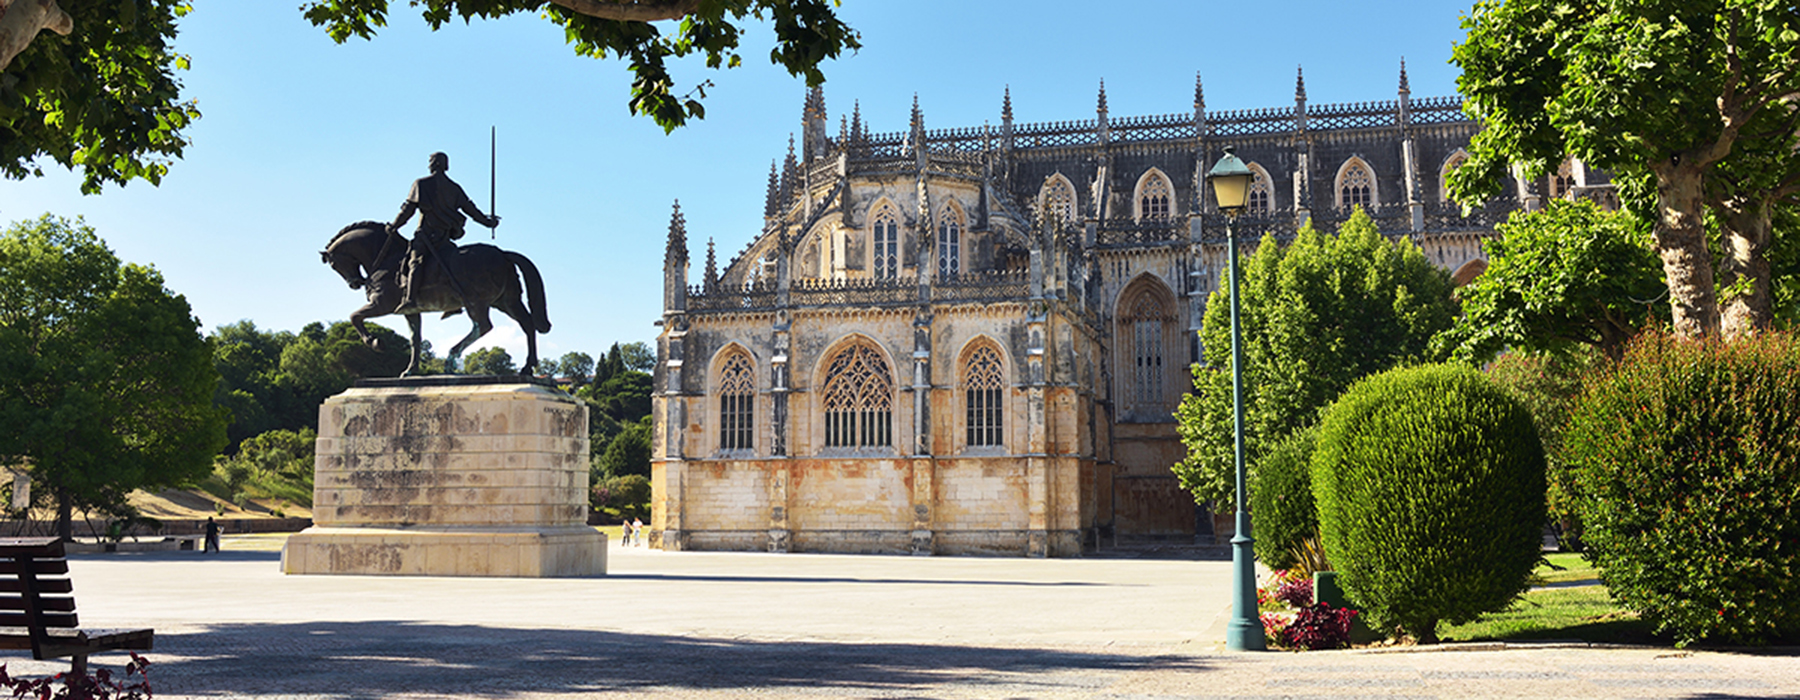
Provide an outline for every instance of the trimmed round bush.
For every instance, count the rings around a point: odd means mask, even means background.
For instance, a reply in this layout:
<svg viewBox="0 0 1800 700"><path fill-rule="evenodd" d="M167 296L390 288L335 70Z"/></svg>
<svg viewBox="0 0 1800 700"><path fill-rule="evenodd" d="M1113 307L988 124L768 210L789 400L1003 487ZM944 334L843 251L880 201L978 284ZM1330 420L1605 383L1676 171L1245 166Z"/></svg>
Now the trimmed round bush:
<svg viewBox="0 0 1800 700"><path fill-rule="evenodd" d="M1318 521L1311 483L1310 463L1316 439L1316 429L1308 428L1293 434L1277 443L1251 472L1248 484L1256 558L1272 569L1283 570L1294 568L1299 562L1296 554L1303 540L1318 536Z"/></svg>
<svg viewBox="0 0 1800 700"><path fill-rule="evenodd" d="M1569 464L1563 487L1583 525L1589 553L1614 598L1684 645L1703 639L1755 645L1800 632L1800 468L1800 339L1790 334L1769 334L1725 343L1703 343L1653 335L1639 339L1614 369L1592 380L1574 408L1563 444Z"/></svg>
<svg viewBox="0 0 1800 700"><path fill-rule="evenodd" d="M1530 413L1518 400L1478 371L1462 365L1432 365L1391 370L1356 383L1330 408L1321 425L1312 465L1321 536L1344 588L1374 629L1412 635L1422 643L1435 643L1437 622L1461 623L1503 608L1529 587L1529 578L1540 557L1541 530L1545 521L1545 457Z"/></svg>

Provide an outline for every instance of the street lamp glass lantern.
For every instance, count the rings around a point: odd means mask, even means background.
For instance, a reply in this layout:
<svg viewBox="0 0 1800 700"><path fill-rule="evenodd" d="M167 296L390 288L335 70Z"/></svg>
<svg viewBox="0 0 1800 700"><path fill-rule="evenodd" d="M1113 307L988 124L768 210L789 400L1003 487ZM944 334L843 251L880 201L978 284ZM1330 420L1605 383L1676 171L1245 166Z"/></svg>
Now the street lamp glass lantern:
<svg viewBox="0 0 1800 700"><path fill-rule="evenodd" d="M1235 155L1235 147L1227 146L1222 157L1208 173L1208 179L1212 186L1218 206L1228 215L1234 216L1245 208L1251 183L1254 178L1254 172L1247 167L1244 162Z"/></svg>

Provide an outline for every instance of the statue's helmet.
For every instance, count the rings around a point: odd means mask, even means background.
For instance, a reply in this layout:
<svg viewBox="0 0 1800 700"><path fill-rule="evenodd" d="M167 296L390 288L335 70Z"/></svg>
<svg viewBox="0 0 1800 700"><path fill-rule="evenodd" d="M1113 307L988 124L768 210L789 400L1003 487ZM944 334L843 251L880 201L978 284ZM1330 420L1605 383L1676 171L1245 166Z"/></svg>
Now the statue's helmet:
<svg viewBox="0 0 1800 700"><path fill-rule="evenodd" d="M434 152L429 157L429 170L433 173L443 172L448 170L448 156L442 152Z"/></svg>

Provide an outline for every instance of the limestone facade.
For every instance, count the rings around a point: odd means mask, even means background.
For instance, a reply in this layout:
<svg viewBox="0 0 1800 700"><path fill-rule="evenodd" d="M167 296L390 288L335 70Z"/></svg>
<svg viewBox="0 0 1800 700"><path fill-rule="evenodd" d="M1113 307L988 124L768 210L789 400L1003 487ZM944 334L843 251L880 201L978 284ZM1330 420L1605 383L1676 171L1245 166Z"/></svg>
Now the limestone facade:
<svg viewBox="0 0 1800 700"><path fill-rule="evenodd" d="M801 141L769 175L764 228L721 270L709 242L700 284L690 287L687 230L677 205L669 231L654 400L652 545L684 549L1076 556L1086 547L1123 538L1190 538L1211 531L1211 519L1177 483L1169 467L1184 457L1172 413L1191 386L1191 364L1201 359L1197 336L1207 299L1225 280L1225 227L1202 177L1228 145L1258 173L1250 210L1238 219L1238 230L1289 238L1305 221L1330 232L1359 205L1390 235L1410 237L1436 263L1468 279L1483 267L1480 243L1509 211L1535 205L1545 188L1562 196L1609 187L1579 165L1466 216L1444 196L1444 181L1476 129L1455 98L1411 100L1403 69L1397 101L1309 106L1300 80L1294 107L1210 113L1196 81L1193 114L1113 118L1101 89L1093 120L1015 125L1008 93L996 127L927 130L916 102L907 132L871 134L857 109L830 137L823 92L810 91L803 112Z"/></svg>
<svg viewBox="0 0 1800 700"><path fill-rule="evenodd" d="M345 574L550 577L605 574L605 537L586 525L588 477L587 407L553 387L532 383L453 383L425 380L385 380L349 389L322 404L315 456L314 526L290 538L283 550L283 571L292 574Z"/></svg>

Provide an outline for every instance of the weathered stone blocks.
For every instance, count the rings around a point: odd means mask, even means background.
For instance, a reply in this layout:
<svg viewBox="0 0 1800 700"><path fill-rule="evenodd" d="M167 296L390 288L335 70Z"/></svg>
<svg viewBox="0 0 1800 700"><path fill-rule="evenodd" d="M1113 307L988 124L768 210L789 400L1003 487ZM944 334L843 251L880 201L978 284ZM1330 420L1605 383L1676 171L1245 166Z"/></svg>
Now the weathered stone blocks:
<svg viewBox="0 0 1800 700"><path fill-rule="evenodd" d="M586 407L560 391L534 383L459 382L435 377L417 381L389 380L351 389L327 400L321 409L315 466L314 526L290 538L283 552L283 571L292 574L338 574L547 577L604 575L606 567L605 536L586 526L588 437Z"/></svg>

